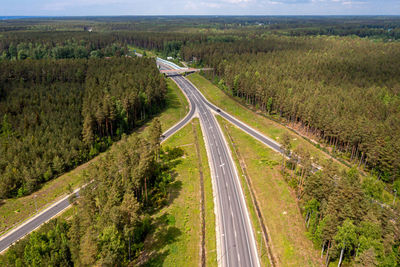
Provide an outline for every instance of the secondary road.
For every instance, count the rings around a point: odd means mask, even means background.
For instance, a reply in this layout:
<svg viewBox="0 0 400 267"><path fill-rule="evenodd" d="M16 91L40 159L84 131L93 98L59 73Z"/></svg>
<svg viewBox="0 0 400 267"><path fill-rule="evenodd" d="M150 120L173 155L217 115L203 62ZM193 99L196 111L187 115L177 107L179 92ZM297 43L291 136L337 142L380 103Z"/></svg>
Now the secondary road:
<svg viewBox="0 0 400 267"><path fill-rule="evenodd" d="M69 200L69 196L67 196L62 199L36 215L19 226L7 233L0 238L0 253L5 250L15 242L34 230L47 221L54 217L58 214L66 209L70 205ZM79 195L79 189L72 194Z"/></svg>
<svg viewBox="0 0 400 267"><path fill-rule="evenodd" d="M64 198L53 204L30 219L13 229L7 233L0 237L0 253L4 251L14 243L39 227L46 222L65 210L70 205L69 200L69 196L64 197ZM179 122L175 125L163 133L161 140L163 142L169 137L178 131L192 119L194 115L195 111L195 104L192 99L189 98L190 110L188 114ZM79 195L80 188L73 193Z"/></svg>

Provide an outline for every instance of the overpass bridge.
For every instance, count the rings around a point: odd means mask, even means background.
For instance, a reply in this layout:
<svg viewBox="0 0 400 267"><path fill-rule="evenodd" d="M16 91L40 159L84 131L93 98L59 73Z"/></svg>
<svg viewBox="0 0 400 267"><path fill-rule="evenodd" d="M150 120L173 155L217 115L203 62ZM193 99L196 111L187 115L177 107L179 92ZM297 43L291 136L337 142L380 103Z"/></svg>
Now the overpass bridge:
<svg viewBox="0 0 400 267"><path fill-rule="evenodd" d="M170 61L165 60L158 57L156 59L157 64L160 69L160 73L162 73L168 76L172 76L184 73L191 73L198 72L202 70L204 71L209 70L214 70L211 68L203 68L199 69L193 68L187 68L181 67L174 63ZM160 68L160 63L168 66L168 70L167 68Z"/></svg>
<svg viewBox="0 0 400 267"><path fill-rule="evenodd" d="M160 73L167 74L165 75L171 74L171 75L175 74L188 73L198 72L202 70L204 71L207 70L212 70L212 68L203 68L199 69L193 68L181 68L179 69L168 69L160 70Z"/></svg>

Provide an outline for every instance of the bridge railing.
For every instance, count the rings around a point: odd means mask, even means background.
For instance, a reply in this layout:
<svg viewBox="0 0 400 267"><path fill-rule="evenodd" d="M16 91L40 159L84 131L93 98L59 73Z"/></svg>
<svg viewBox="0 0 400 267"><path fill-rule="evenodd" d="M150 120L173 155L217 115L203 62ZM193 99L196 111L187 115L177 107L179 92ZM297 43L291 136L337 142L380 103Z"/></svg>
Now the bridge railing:
<svg viewBox="0 0 400 267"><path fill-rule="evenodd" d="M161 58L157 57L157 61L159 61L164 64L168 65L174 68L175 69L184 70L188 68L183 68L174 63L167 60L165 60Z"/></svg>

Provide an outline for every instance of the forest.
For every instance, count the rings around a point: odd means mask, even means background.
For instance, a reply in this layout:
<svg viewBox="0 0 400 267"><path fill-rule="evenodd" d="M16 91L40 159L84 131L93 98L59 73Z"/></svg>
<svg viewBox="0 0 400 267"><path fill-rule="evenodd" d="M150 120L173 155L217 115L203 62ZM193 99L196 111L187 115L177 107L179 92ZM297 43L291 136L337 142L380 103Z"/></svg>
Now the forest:
<svg viewBox="0 0 400 267"><path fill-rule="evenodd" d="M182 47L182 57L190 61L194 56L203 64L214 68L214 72L207 77L214 81L220 88L260 110L265 114L277 114L291 124L300 124L304 131L312 133L325 143L332 147L335 152L348 160L367 167L381 179L392 184L400 178L400 75L399 71L400 43L376 43L361 39L309 37L266 37L252 40L241 40L233 42L198 44Z"/></svg>
<svg viewBox="0 0 400 267"><path fill-rule="evenodd" d="M52 59L13 61L1 61L0 88L1 88L0 109L1 121L0 126L0 198L5 198L30 194L43 183L88 160L107 148L114 140L118 140L122 134L130 132L136 125L163 108L166 85L152 59L127 58L116 57L108 59Z"/></svg>
<svg viewBox="0 0 400 267"><path fill-rule="evenodd" d="M160 146L161 127L159 122L156 118L150 127L148 137L123 135L121 142L112 147L112 151L99 161L92 165L85 175L85 179L88 184L83 190L79 199L72 200L74 212L71 218L64 218L54 219L26 238L20 241L0 257L0 265L5 266L79 266L83 265L126 266L133 263L143 248L143 242L148 232L155 226L149 215L165 205L168 194L167 185L172 182L172 168L176 165L183 153L182 149L174 148L163 150Z"/></svg>
<svg viewBox="0 0 400 267"><path fill-rule="evenodd" d="M282 172L288 184L295 190L304 218L308 236L313 242L316 247L321 249L321 257L324 263L328 266L330 262L338 263L344 263L348 266L397 266L400 262L400 205L393 202L389 205L385 203L384 183L372 176L361 176L356 167L340 171L336 165L330 160L322 164L322 169L318 171L313 171L313 164L317 163L318 159L312 158L309 151L301 145L292 150L291 138L289 134L284 134L282 142L285 155L291 155L290 159L282 158Z"/></svg>
<svg viewBox="0 0 400 267"><path fill-rule="evenodd" d="M201 73L227 94L261 114L295 129L315 140L332 155L352 166L346 171L336 169L332 163L325 163L311 157L309 152L300 146L292 150L289 136L283 137L282 144L289 161L283 158L282 171L288 184L293 188L304 216L307 233L327 263L342 261L349 266L398 266L400 262L400 206L396 197L400 190L400 33L400 19L396 17L225 17L92 17L88 18L28 19L0 22L0 198L19 197L33 192L45 182L87 161L106 149L116 140L122 139L111 154L90 169L86 176L87 185L80 199L75 201L75 214L71 220L58 219L49 223L10 249L0 260L3 265L108 265L112 263L122 266L131 264L140 252L147 232L153 227L149 215L163 205L171 178L170 171L181 150L163 151L159 146L160 125L154 124L149 138L124 136L144 121L163 109L166 90L165 81L151 58L131 58L135 47L145 49L161 57L171 56L194 66L212 67L214 71ZM312 171L315 164L323 165L320 171ZM87 32L87 27L94 27L92 32Z"/></svg>

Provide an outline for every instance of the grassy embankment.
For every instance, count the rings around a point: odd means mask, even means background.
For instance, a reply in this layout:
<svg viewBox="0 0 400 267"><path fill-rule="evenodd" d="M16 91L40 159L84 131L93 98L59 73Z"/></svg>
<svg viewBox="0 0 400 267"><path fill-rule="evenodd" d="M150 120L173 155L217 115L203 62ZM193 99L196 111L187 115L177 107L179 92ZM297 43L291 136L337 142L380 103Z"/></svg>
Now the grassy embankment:
<svg viewBox="0 0 400 267"><path fill-rule="evenodd" d="M260 244L261 238L260 227L254 207L251 203L250 192L243 174L243 170L239 162L245 167L247 176L251 183L254 194L260 208L263 220L268 230L270 240L272 253L276 263L280 266L317 266L321 265L319 257L319 250L314 249L311 241L307 238L306 233L305 223L297 204L295 195L285 181L280 171L281 156L231 124L222 118L218 116L218 120L229 144L237 167L240 171L241 181L249 208L259 248L264 262L266 257L264 243Z"/></svg>
<svg viewBox="0 0 400 267"><path fill-rule="evenodd" d="M199 74L192 74L187 77L203 94L209 101L218 106L224 110L262 133L278 142L281 139L284 132L289 133L292 137L292 149L294 149L300 144L311 153L312 157L319 160L321 162L332 157L309 142L300 136L294 133L282 125L250 110L245 107L224 93L224 92L214 85L208 80ZM337 161L334 161L340 169L347 169L346 166Z"/></svg>
<svg viewBox="0 0 400 267"><path fill-rule="evenodd" d="M242 155L246 155L244 162L247 167L247 173L252 184L253 191L260 207L264 222L269 230L272 243L273 253L277 262L285 266L318 264L315 251L312 244L306 237L306 231L301 213L296 202L296 198L279 171L279 166L274 166L274 162L280 162L280 155L267 148L262 144L245 133L229 125L235 135L235 142L242 143L236 145ZM188 77L210 101L264 134L278 141L286 130L292 137L292 143L294 148L300 144L311 152L313 157L322 160L328 160L330 156L280 124L270 120L263 116L259 115L243 106L227 95L199 74L195 74ZM260 228L254 206L251 203L250 193L245 180L235 153L233 153L237 165L240 172L241 180L247 200L255 231L257 243L260 243ZM263 244L258 249L262 251L261 255L265 256L266 249ZM347 168L340 163L336 162L342 168ZM263 258L263 263L267 260Z"/></svg>
<svg viewBox="0 0 400 267"><path fill-rule="evenodd" d="M199 161L198 154L196 150L196 142L198 142L201 158L205 192L205 242L206 260L207 266L217 266L216 255L215 226L213 199L210 171L208 165L207 157L198 118L194 120L165 142L163 146L174 146L181 147L185 153L180 162L175 168L175 180L170 187L170 195L169 204L155 215L153 215L153 219L156 223L155 231L150 234L146 240L144 253L138 261L145 266L198 266L201 260L200 250L201 230L201 203L200 205L201 194Z"/></svg>
<svg viewBox="0 0 400 267"><path fill-rule="evenodd" d="M199 74L192 74L187 77L203 94L208 100L242 121L246 123L260 132L278 142L280 141L284 132L287 132L292 138L291 142L293 150L300 145L304 148L309 151L313 159L317 159L317 163L321 163L325 162L329 159L333 159L333 162L340 171L349 169L348 166L337 160L332 158L329 154L318 148L314 144L295 133L293 131L278 123L245 107L233 98L229 96L205 78ZM383 202L389 205L393 202L394 196L389 192L385 190L382 194ZM358 169L363 173L364 173L362 169ZM345 163L348 165L351 163Z"/></svg>
<svg viewBox="0 0 400 267"><path fill-rule="evenodd" d="M103 155L101 154L90 161L63 175L44 184L41 189L31 195L19 198L7 199L0 202L0 233L4 233L13 226L29 218L34 215L36 210L35 203L39 211L45 208L50 204L63 197L67 193L69 187L73 189L77 188L82 185L83 180L81 176L90 163L95 161ZM159 116L162 125L162 129L165 130L172 126L182 118L183 118L190 108L185 97L177 86L172 81L168 80L168 84L167 107ZM151 123L149 122L139 129L139 131L143 131Z"/></svg>

